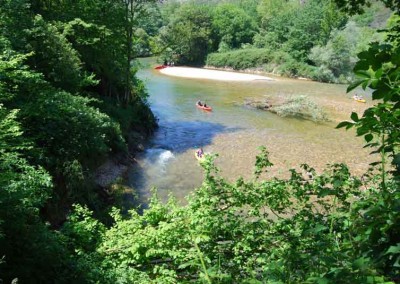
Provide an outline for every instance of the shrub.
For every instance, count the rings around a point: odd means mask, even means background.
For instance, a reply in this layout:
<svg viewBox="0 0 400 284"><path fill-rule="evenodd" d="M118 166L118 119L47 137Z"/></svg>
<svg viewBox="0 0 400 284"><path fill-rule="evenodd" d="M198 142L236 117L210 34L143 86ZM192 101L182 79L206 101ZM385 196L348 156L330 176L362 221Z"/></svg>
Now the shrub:
<svg viewBox="0 0 400 284"><path fill-rule="evenodd" d="M289 116L296 117L300 117L313 120L314 121L324 121L328 120L327 115L317 104L310 100L308 96L302 95L297 96L290 97L287 102L280 106L274 107L273 110L275 112L279 115L284 117Z"/></svg>
<svg viewBox="0 0 400 284"><path fill-rule="evenodd" d="M206 62L207 65L224 68L228 67L232 68L236 70L240 70L250 68L256 68L265 65L271 61L272 57L269 51L266 49L247 48L245 49L235 50L227 52L221 53L212 53L208 55Z"/></svg>
<svg viewBox="0 0 400 284"><path fill-rule="evenodd" d="M324 66L320 66L320 67L315 68L313 73L311 74L311 78L316 81L332 83L337 81L337 80L332 72L328 67Z"/></svg>

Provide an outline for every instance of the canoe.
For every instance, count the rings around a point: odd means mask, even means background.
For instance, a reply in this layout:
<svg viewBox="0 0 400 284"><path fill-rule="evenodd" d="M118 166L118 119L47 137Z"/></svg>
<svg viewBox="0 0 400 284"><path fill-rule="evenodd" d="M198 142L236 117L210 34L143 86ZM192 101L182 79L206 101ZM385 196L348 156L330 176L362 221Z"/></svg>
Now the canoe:
<svg viewBox="0 0 400 284"><path fill-rule="evenodd" d="M352 98L354 99L354 100L358 102L365 103L366 103L366 100L356 96Z"/></svg>
<svg viewBox="0 0 400 284"><path fill-rule="evenodd" d="M197 154L197 149L194 153L195 157L199 162L200 163L204 162L205 160L205 158L206 154L203 154L200 158Z"/></svg>
<svg viewBox="0 0 400 284"><path fill-rule="evenodd" d="M196 104L197 108L207 111L212 111L212 108L208 106L207 107L198 105L199 104Z"/></svg>
<svg viewBox="0 0 400 284"><path fill-rule="evenodd" d="M160 66L156 66L155 69L160 70L158 69L163 69L167 67L166 65L158 65Z"/></svg>

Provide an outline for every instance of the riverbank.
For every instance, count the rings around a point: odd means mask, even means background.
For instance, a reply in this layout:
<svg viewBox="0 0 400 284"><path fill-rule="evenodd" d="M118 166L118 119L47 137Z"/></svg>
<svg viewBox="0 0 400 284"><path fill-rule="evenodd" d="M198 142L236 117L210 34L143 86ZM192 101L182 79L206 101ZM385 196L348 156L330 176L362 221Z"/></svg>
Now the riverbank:
<svg viewBox="0 0 400 284"><path fill-rule="evenodd" d="M326 110L329 115L329 121L338 122L348 119L350 112L357 112L360 116L370 104L368 103L361 103L354 101L351 97L353 93L346 94L344 88L343 97L338 97L315 95L312 94L308 91L304 91L299 88L299 92L287 94L280 91L276 94L272 94L260 97L246 97L243 102L239 102L239 104L248 105L257 105L257 108L265 110L269 110L269 107L258 107L258 105L264 106L271 105L275 106L283 104L288 98L299 95L305 95L310 97L317 105ZM278 79L262 75L247 73L241 73L224 70L205 68L181 67L177 67L169 67L159 70L159 72L165 75L179 77L197 79L204 79L224 81L232 81L253 82L251 81L275 82L282 81L291 84L295 81L299 84L327 84L315 82L301 78L296 79L283 77ZM367 96L363 91L359 91L362 95Z"/></svg>
<svg viewBox="0 0 400 284"><path fill-rule="evenodd" d="M161 68L159 72L166 75L173 76L189 78L200 79L205 79L225 81L260 81L258 80L267 81L271 81L276 80L266 76L251 74L240 73L227 71L214 70L202 68L184 67L168 67L163 69Z"/></svg>

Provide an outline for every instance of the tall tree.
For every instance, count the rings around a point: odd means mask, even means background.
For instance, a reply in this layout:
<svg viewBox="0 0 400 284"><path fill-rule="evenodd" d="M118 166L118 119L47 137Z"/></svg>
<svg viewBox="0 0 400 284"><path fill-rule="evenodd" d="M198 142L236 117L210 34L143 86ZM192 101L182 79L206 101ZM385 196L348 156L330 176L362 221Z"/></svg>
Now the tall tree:
<svg viewBox="0 0 400 284"><path fill-rule="evenodd" d="M242 9L232 4L221 4L216 7L213 13L212 20L212 24L214 32L217 36L216 42L220 45L223 44L227 45L231 49L239 48L242 44L246 44L252 43L252 39L256 31L256 24L246 12Z"/></svg>
<svg viewBox="0 0 400 284"><path fill-rule="evenodd" d="M205 58L211 46L211 42L210 38L212 25L209 7L204 6L193 3L186 3L178 9L171 22L165 29L163 29L160 35L164 46L171 48L179 63L183 63L200 64L204 63Z"/></svg>

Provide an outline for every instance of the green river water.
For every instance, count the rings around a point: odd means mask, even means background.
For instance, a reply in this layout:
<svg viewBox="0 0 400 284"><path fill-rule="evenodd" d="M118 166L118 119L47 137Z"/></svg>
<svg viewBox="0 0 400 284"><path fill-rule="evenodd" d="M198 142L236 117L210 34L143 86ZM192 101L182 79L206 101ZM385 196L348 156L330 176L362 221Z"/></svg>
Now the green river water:
<svg viewBox="0 0 400 284"><path fill-rule="evenodd" d="M363 174L374 157L368 155L369 151L362 148L363 142L361 138L355 137L354 131L336 130L337 122L349 118L351 111L361 112L371 103L361 104L349 99L350 95L345 92L347 86L341 85L325 84L301 80L278 78L273 81L231 82L198 79L192 79L167 76L153 69L154 65L151 60L146 59L142 61L147 66L138 73L139 77L145 81L149 94L149 101L152 109L159 120L159 128L149 142L144 152L137 155L137 163L133 164L129 171L128 183L138 194L141 202L146 203L151 187L156 187L161 198L165 201L170 193L183 202L185 197L202 183L202 170L194 156L195 148L202 146L205 152L219 153L216 163L221 170L221 175L230 180L234 180L241 176L249 179L253 173L255 158L259 146L265 145L270 153L270 159L275 165L270 171L269 176L287 177L289 168L299 168L300 163L308 163L320 172L328 163L341 162L347 163L354 174ZM299 94L307 95L320 105L328 112L332 122L318 124L311 121L291 118L283 118L269 112L246 107L243 103L248 99L280 98ZM205 112L196 108L194 103L200 99L213 107L213 112Z"/></svg>

